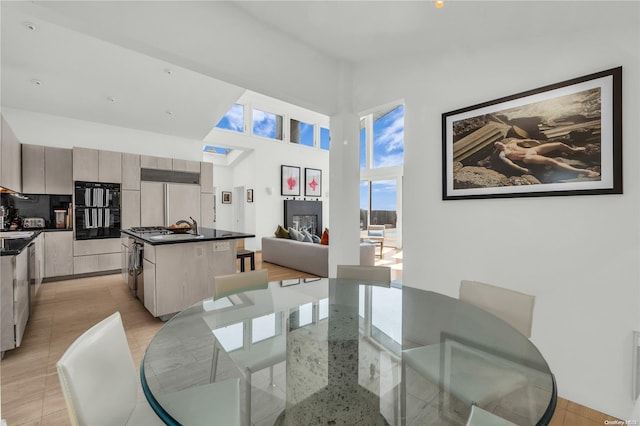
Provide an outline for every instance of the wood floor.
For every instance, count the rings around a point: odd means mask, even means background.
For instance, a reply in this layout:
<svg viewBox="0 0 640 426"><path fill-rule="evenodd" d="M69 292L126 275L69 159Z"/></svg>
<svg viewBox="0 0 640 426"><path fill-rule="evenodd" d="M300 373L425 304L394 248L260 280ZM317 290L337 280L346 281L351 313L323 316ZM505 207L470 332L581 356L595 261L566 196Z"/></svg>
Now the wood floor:
<svg viewBox="0 0 640 426"><path fill-rule="evenodd" d="M1 382L2 418L6 419L8 426L38 426L43 425L62 426L70 424L60 387L55 365L69 345L88 328L116 311L120 311L135 364L139 365L145 348L163 323L149 314L140 302L132 297L119 275L107 275L44 284L35 302L23 342L21 347L7 352L1 363ZM605 420L616 420L614 418L566 400L560 399L551 424L555 426L602 426ZM268 268L270 281L314 277L306 274L264 262L257 252L256 269ZM383 256L377 258L377 263L392 267L392 278L402 280L402 252L386 247Z"/></svg>

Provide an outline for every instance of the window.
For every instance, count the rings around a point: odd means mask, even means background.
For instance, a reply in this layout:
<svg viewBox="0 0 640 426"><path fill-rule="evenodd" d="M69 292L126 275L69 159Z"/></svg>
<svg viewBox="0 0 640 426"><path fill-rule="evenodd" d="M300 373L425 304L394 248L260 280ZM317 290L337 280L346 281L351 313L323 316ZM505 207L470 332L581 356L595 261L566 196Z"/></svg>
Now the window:
<svg viewBox="0 0 640 426"><path fill-rule="evenodd" d="M204 151L207 152L216 154L227 155L232 150L229 148L225 148L207 145L206 147L205 145Z"/></svg>
<svg viewBox="0 0 640 426"><path fill-rule="evenodd" d="M404 105L400 105L376 118L374 114L373 129L373 168L399 166L403 164L404 141Z"/></svg>
<svg viewBox="0 0 640 426"><path fill-rule="evenodd" d="M239 132L244 132L244 106L240 104L234 104L229 110L216 125L216 128L224 129Z"/></svg>
<svg viewBox="0 0 640 426"><path fill-rule="evenodd" d="M223 347L226 352L228 352L244 347L244 323L236 323L227 326L218 328L213 330L213 334Z"/></svg>
<svg viewBox="0 0 640 426"><path fill-rule="evenodd" d="M312 147L314 146L314 126L310 124L293 119L290 119L290 142Z"/></svg>
<svg viewBox="0 0 640 426"><path fill-rule="evenodd" d="M330 133L329 129L321 127L320 130L320 149L327 150L331 149L330 148Z"/></svg>
<svg viewBox="0 0 640 426"><path fill-rule="evenodd" d="M279 140L283 140L283 118L279 115L266 112L256 109L254 109L252 119L253 123L252 130L254 135Z"/></svg>

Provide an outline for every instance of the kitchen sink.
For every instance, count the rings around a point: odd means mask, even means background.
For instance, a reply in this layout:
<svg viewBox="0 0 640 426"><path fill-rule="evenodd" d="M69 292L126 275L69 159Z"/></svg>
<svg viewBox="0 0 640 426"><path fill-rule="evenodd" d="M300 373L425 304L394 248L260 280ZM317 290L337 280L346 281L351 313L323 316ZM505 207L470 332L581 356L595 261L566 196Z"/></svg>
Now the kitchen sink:
<svg viewBox="0 0 640 426"><path fill-rule="evenodd" d="M195 240L204 238L204 235L182 234L165 234L163 235L159 235L148 237L152 240L161 241L167 241L188 240Z"/></svg>

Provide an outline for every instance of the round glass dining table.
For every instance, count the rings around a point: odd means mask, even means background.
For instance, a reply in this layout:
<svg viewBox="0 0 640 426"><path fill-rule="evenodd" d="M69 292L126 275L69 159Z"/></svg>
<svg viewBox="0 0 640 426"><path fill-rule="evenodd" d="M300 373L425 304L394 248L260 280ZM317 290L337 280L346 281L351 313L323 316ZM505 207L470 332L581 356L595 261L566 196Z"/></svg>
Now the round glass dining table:
<svg viewBox="0 0 640 426"><path fill-rule="evenodd" d="M206 299L177 314L158 331L145 351L140 370L143 391L152 408L166 424L227 426L227 411L239 410L240 425L464 425L471 414L479 411L493 419L490 424L536 425L549 423L556 405L556 387L554 377L542 355L531 341L507 323L487 312L457 299L433 292L405 286L387 286L356 280L322 279L298 279L267 283L260 289L236 293L218 300ZM236 393L210 393L211 388L231 382L236 382Z"/></svg>

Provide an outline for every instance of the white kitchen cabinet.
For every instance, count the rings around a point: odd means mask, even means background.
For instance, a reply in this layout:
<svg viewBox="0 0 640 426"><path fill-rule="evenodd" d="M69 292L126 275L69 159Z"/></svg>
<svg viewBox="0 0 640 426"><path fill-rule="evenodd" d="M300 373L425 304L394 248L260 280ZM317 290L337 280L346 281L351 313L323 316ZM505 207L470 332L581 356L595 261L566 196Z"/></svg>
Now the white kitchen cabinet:
<svg viewBox="0 0 640 426"><path fill-rule="evenodd" d="M122 156L122 190L140 190L140 155L135 154L123 153Z"/></svg>
<svg viewBox="0 0 640 426"><path fill-rule="evenodd" d="M159 182L149 182L143 181L141 183L140 198L140 226L165 226L164 207L164 184Z"/></svg>
<svg viewBox="0 0 640 426"><path fill-rule="evenodd" d="M140 167L143 168L154 169L173 170L173 163L172 158L160 157L144 155L140 155Z"/></svg>
<svg viewBox="0 0 640 426"><path fill-rule="evenodd" d="M0 186L22 193L21 151L21 146L20 142L4 118L5 117L1 117L0 152Z"/></svg>
<svg viewBox="0 0 640 426"><path fill-rule="evenodd" d="M155 268L155 264L146 259L143 259L143 266L144 288L144 298L143 303L145 307L152 315L157 316L156 299L156 285L155 281L156 275Z"/></svg>
<svg viewBox="0 0 640 426"><path fill-rule="evenodd" d="M202 193L213 193L213 163L205 162L200 162L200 184Z"/></svg>
<svg viewBox="0 0 640 426"><path fill-rule="evenodd" d="M31 194L45 194L68 195L73 194L73 186L72 163L73 154L71 149L51 147L47 147L36 145L22 144L22 170L23 192Z"/></svg>
<svg viewBox="0 0 640 426"><path fill-rule="evenodd" d="M29 254L27 248L19 254L15 256L3 256L1 260L2 275L1 276L0 315L2 315L0 334L0 351L5 351L20 346L29 316L30 311L29 297L28 260Z"/></svg>
<svg viewBox="0 0 640 426"><path fill-rule="evenodd" d="M201 227L214 228L213 194L205 193L201 193L200 196L201 201L200 203L201 209L200 218L201 220L200 225Z"/></svg>
<svg viewBox="0 0 640 426"><path fill-rule="evenodd" d="M77 147L73 147L73 181L80 181L97 182L99 178L99 174L98 170L99 166L99 150L95 149Z"/></svg>
<svg viewBox="0 0 640 426"><path fill-rule="evenodd" d="M67 195L73 194L73 175L72 173L73 153L72 149L52 147L44 147L44 154L45 188L45 194Z"/></svg>
<svg viewBox="0 0 640 426"><path fill-rule="evenodd" d="M77 240L73 241L73 250L74 256L94 255L106 253L119 253L121 242L119 238L106 238L104 239L99 239Z"/></svg>
<svg viewBox="0 0 640 426"><path fill-rule="evenodd" d="M43 232L44 240L44 277L51 277L73 275L73 231Z"/></svg>
<svg viewBox="0 0 640 426"><path fill-rule="evenodd" d="M98 182L121 183L122 181L122 153L110 151L100 150L98 160Z"/></svg>
<svg viewBox="0 0 640 426"><path fill-rule="evenodd" d="M139 190L122 190L121 193L121 229L127 229L133 227L139 227L140 223L141 203Z"/></svg>

